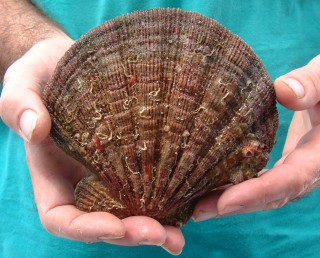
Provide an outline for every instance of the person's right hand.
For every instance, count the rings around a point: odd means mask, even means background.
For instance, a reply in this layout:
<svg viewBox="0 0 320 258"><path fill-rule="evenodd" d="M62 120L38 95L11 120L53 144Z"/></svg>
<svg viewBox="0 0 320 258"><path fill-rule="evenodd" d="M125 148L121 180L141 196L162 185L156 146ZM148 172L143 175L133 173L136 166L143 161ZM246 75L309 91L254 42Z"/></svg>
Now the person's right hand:
<svg viewBox="0 0 320 258"><path fill-rule="evenodd" d="M147 217L139 216L129 217L121 220L111 214L104 212L98 212L86 213L79 210L74 206L74 189L76 184L87 173L82 165L68 156L56 146L49 136L51 125L50 116L41 100L42 89L52 74L58 61L73 42L70 38L60 37L53 39L48 39L36 44L22 57L10 66L5 75L0 103L0 113L3 121L24 139L27 156L27 160L32 179L35 198L40 218L45 228L54 235L86 242L95 242L102 241L114 244L125 245L141 245L145 244L161 246L172 254L180 254L184 245L184 239L180 229L170 226L163 226L155 220Z"/></svg>
<svg viewBox="0 0 320 258"><path fill-rule="evenodd" d="M294 200L301 198L315 188L320 186L320 85L320 54L314 58L306 65L300 68L294 70L280 77L275 81L274 85L278 101L283 105L289 109L296 110L291 122L284 148L282 157L278 160L274 167L268 170L264 170L259 177L248 180L241 183L211 192L199 201L194 212L193 217L196 221L200 221L225 216L279 208Z"/></svg>

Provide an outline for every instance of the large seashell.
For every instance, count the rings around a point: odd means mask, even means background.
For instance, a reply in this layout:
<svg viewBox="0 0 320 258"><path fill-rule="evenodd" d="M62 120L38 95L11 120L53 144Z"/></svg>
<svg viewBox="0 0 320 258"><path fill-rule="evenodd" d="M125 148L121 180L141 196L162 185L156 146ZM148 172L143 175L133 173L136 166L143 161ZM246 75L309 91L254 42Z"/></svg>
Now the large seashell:
<svg viewBox="0 0 320 258"><path fill-rule="evenodd" d="M59 63L53 77L44 90L43 100L52 117L52 136L58 145L86 166L93 175L80 181L75 191L76 204L79 209L86 211L108 211L121 218L136 215L144 215L152 217L164 224L181 225L187 222L198 199L215 188L230 183L237 183L255 176L266 164L273 145L278 122L275 97L272 82L261 62L249 46L238 37L213 20L196 13L173 9L154 9L147 11L141 11L116 18L94 29L74 44Z"/></svg>

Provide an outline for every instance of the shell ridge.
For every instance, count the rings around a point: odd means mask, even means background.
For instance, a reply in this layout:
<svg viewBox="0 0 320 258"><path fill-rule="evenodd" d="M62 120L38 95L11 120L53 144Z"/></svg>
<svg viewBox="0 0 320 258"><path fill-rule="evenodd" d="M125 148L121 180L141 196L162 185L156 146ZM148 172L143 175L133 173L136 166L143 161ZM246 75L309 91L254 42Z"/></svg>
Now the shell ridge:
<svg viewBox="0 0 320 258"><path fill-rule="evenodd" d="M135 197L134 206L139 206L142 199L143 198L142 194L143 190L142 183L141 158L139 158L136 152L137 140L133 137L131 137L131 141L133 145L131 150L121 152L123 157L123 165L126 169L127 178L127 182L130 186L131 190ZM119 53L122 67L124 75L125 83L126 100L125 101L133 98L133 93L130 86L130 80L134 74L131 74L132 71L127 70L129 66L127 60L125 52L126 50L131 48L130 40L134 40L133 34L135 33L130 30L130 24L137 22L137 18L139 17L139 13L126 18L119 19L120 23L122 24L122 28L117 35L118 37L118 41L122 43ZM135 121L136 114L134 113L135 109L128 108L128 112L131 114L126 121L130 124L131 131L138 126L136 120ZM133 215L137 215L135 209L132 209ZM123 143L125 150L127 144Z"/></svg>
<svg viewBox="0 0 320 258"><path fill-rule="evenodd" d="M160 166L158 166L161 162L162 157L161 156L161 148L163 133L162 129L163 125L167 120L167 115L168 113L166 108L168 96L170 96L172 87L171 83L167 81L166 76L165 61L160 61L159 66L159 80L161 83L161 88L159 88L161 93L161 98L164 104L162 107L163 111L163 115L160 123L159 124L159 128L158 132L156 136L159 145L158 146L157 157L155 160L158 164L154 164L156 169L153 172L153 178L151 183L153 188L153 190L148 197L148 208L152 210L156 210L156 213L158 213L158 207L154 207L154 200L156 200L161 188L161 185L166 183L165 181L165 177L161 177L161 171ZM164 20L163 24L160 23L156 26L159 26L160 34L160 40L159 54L160 60L165 60L165 56L167 49L165 48L166 44L167 31L170 30L170 26L166 26L169 18L170 20L170 15L166 16L163 12L154 11L158 13L157 14L156 19ZM164 93L167 92L167 94Z"/></svg>
<svg viewBox="0 0 320 258"><path fill-rule="evenodd" d="M164 146L169 146L166 144L167 140L166 132L163 130L167 123L168 119L168 113L170 105L170 101L174 85L173 81L170 81L170 75L169 77L165 68L165 62L160 62L160 78L163 94L162 92L163 104L163 117L160 124L160 130L158 131L159 153L158 151L159 160L156 165L155 169L156 173L154 175L153 184L154 190L150 197L149 206L150 209L156 209L161 208L162 202L159 203L158 208L154 203L161 194L163 190L163 186L167 184L167 179L164 175L164 173L171 173L166 169L168 166L166 160L172 155L166 156L174 149L169 148L168 152L160 152L160 148L164 148ZM171 24L175 24L170 22L172 20L174 21L176 17L179 13L167 15L164 13L159 12L159 15L163 14L164 23L161 27L161 35L163 35L161 38L160 53L160 57L165 61L166 54L172 52L175 60L178 51L177 44L169 44L168 50L164 47L168 45L168 38L171 38L170 31L173 30L178 31L178 25L175 29Z"/></svg>

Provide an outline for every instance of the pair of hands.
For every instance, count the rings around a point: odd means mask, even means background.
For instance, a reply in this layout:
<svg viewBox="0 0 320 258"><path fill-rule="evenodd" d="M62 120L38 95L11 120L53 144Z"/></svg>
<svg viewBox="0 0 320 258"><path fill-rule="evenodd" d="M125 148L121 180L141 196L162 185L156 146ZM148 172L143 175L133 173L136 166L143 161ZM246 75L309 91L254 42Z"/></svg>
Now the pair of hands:
<svg viewBox="0 0 320 258"><path fill-rule="evenodd" d="M25 55L10 66L5 75L2 94L0 101L0 113L4 122L18 133L25 141L25 146L39 214L44 227L50 232L59 236L87 242L93 242L102 241L114 244L125 245L138 245L147 244L161 246L172 254L180 254L184 245L184 239L180 229L170 226L163 226L151 218L139 216L131 217L121 220L109 213L101 212L85 213L75 208L73 195L75 185L86 173L85 168L59 150L48 136L51 126L50 117L41 100L42 87L50 77L58 61L73 42L71 39L62 37L44 40L33 46ZM320 108L320 55L305 66L275 80L276 93L279 102L290 109L297 110L293 118L282 157L272 169L266 171L259 177L225 189L212 192L199 201L192 217L197 221L240 213L278 208L293 200L302 196L307 192L319 185L320 173Z"/></svg>

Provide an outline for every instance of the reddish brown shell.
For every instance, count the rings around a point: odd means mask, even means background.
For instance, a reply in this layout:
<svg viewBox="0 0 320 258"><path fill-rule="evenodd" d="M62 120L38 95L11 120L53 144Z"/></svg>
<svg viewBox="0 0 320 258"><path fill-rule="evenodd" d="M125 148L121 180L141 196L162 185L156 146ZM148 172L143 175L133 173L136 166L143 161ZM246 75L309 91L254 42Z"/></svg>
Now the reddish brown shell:
<svg viewBox="0 0 320 258"><path fill-rule="evenodd" d="M111 20L90 32L74 44L61 60L52 78L44 90L43 99L52 117L52 136L57 144L81 162L92 172L93 176L83 179L75 190L76 206L85 211L108 211L121 218L134 215L144 215L152 217L164 224L183 225L190 217L195 203L201 196L219 186L230 183L237 183L255 176L266 164L273 145L278 122L275 97L272 82L261 62L249 46L238 37L216 22L197 13L183 11L178 9L156 9L147 11L140 11Z"/></svg>

